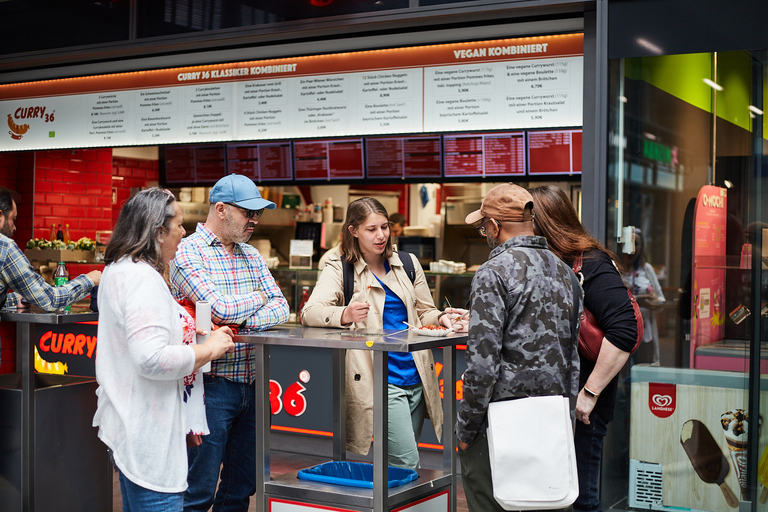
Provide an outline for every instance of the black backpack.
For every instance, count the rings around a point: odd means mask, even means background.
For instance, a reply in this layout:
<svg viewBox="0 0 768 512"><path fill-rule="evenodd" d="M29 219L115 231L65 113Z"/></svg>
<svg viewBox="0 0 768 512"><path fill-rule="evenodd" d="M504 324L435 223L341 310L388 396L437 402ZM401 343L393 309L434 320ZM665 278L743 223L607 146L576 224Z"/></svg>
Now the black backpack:
<svg viewBox="0 0 768 512"><path fill-rule="evenodd" d="M354 288L354 266L346 261L345 255L341 255L341 260L343 272L343 279L344 301L345 305L349 304ZM399 251L398 254L403 264L403 267L405 271L412 283L415 281L415 269L410 253L403 251Z"/></svg>

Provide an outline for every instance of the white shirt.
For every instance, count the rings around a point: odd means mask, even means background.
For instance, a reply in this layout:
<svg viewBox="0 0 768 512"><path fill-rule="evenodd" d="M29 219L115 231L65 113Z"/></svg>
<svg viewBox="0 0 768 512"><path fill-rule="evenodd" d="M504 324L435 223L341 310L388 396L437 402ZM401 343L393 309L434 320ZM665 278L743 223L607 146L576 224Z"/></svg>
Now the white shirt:
<svg viewBox="0 0 768 512"><path fill-rule="evenodd" d="M153 267L143 262L134 263L128 256L105 267L98 292L99 317L96 368L98 407L92 423L99 428L99 438L112 450L116 465L130 481L142 487L159 492L183 492L187 486L186 422L183 398L184 377L192 373L195 357L193 349L183 344L182 309L173 298L163 278Z"/></svg>

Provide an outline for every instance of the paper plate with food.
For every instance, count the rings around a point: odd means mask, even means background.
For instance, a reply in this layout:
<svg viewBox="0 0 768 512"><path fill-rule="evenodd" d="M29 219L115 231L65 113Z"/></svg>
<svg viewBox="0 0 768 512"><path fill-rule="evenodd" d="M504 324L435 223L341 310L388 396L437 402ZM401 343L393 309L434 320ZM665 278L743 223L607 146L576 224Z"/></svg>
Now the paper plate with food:
<svg viewBox="0 0 768 512"><path fill-rule="evenodd" d="M443 337L455 331L451 328L447 328L441 325L425 325L420 327L416 327L412 326L410 331L415 333L419 335L435 337Z"/></svg>

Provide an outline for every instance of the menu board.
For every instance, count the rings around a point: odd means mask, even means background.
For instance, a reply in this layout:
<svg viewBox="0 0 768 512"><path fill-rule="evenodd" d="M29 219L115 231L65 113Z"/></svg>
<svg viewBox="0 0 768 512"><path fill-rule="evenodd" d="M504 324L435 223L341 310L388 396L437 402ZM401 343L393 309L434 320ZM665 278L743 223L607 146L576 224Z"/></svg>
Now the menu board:
<svg viewBox="0 0 768 512"><path fill-rule="evenodd" d="M536 131L528 132L528 151L529 175L577 174L582 172L582 130L561 130L559 131Z"/></svg>
<svg viewBox="0 0 768 512"><path fill-rule="evenodd" d="M450 177L525 176L525 134L521 132L449 134L443 135L444 159L444 177Z"/></svg>
<svg viewBox="0 0 768 512"><path fill-rule="evenodd" d="M226 154L224 145L205 145L203 146L185 146L164 148L164 153L165 175L165 184L196 184L214 183L227 174Z"/></svg>
<svg viewBox="0 0 768 512"><path fill-rule="evenodd" d="M295 180L363 179L364 175L363 142L362 138L355 138L351 139L311 140L294 141L294 162Z"/></svg>
<svg viewBox="0 0 768 512"><path fill-rule="evenodd" d="M291 144L290 141L267 142L227 145L227 164L228 172L247 176L255 181L289 181L293 179Z"/></svg>
<svg viewBox="0 0 768 512"><path fill-rule="evenodd" d="M413 135L409 136L367 137L365 143L367 174L367 178L438 178L442 177L441 164L441 139L439 135Z"/></svg>
<svg viewBox="0 0 768 512"><path fill-rule="evenodd" d="M9 130L0 135L0 151L116 146L256 141L416 133L420 134L580 126L582 119L583 61L583 33L469 42L195 66L0 85L0 117L7 118Z"/></svg>

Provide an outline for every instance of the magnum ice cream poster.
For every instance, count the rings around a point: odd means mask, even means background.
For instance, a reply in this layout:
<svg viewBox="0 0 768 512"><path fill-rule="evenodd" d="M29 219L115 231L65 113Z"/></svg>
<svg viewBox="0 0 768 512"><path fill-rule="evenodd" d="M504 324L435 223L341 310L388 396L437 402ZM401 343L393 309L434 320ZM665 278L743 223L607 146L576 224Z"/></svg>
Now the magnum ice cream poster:
<svg viewBox="0 0 768 512"><path fill-rule="evenodd" d="M649 382L632 382L630 430L630 458L645 462L660 464L662 472L662 506L719 512L731 512L738 509L739 501L747 499L746 490L747 439L751 428L759 429L761 451L766 447L766 429L760 427L761 421L751 417L746 406L746 393L744 389L717 386L717 379L709 378L710 386ZM761 483L759 495L768 481L768 454L762 454L762 459L758 478ZM722 372L686 370L692 374L714 374ZM768 393L763 392L760 400L768 400ZM700 380L696 378L683 378L688 382ZM763 499L768 498L767 491L763 493Z"/></svg>
<svg viewBox="0 0 768 512"><path fill-rule="evenodd" d="M727 210L727 189L713 186L704 186L699 191L694 212L693 272L692 279L693 290L690 359L692 367L696 367L695 352L697 347L722 340L724 335L725 312L724 307L726 240Z"/></svg>

